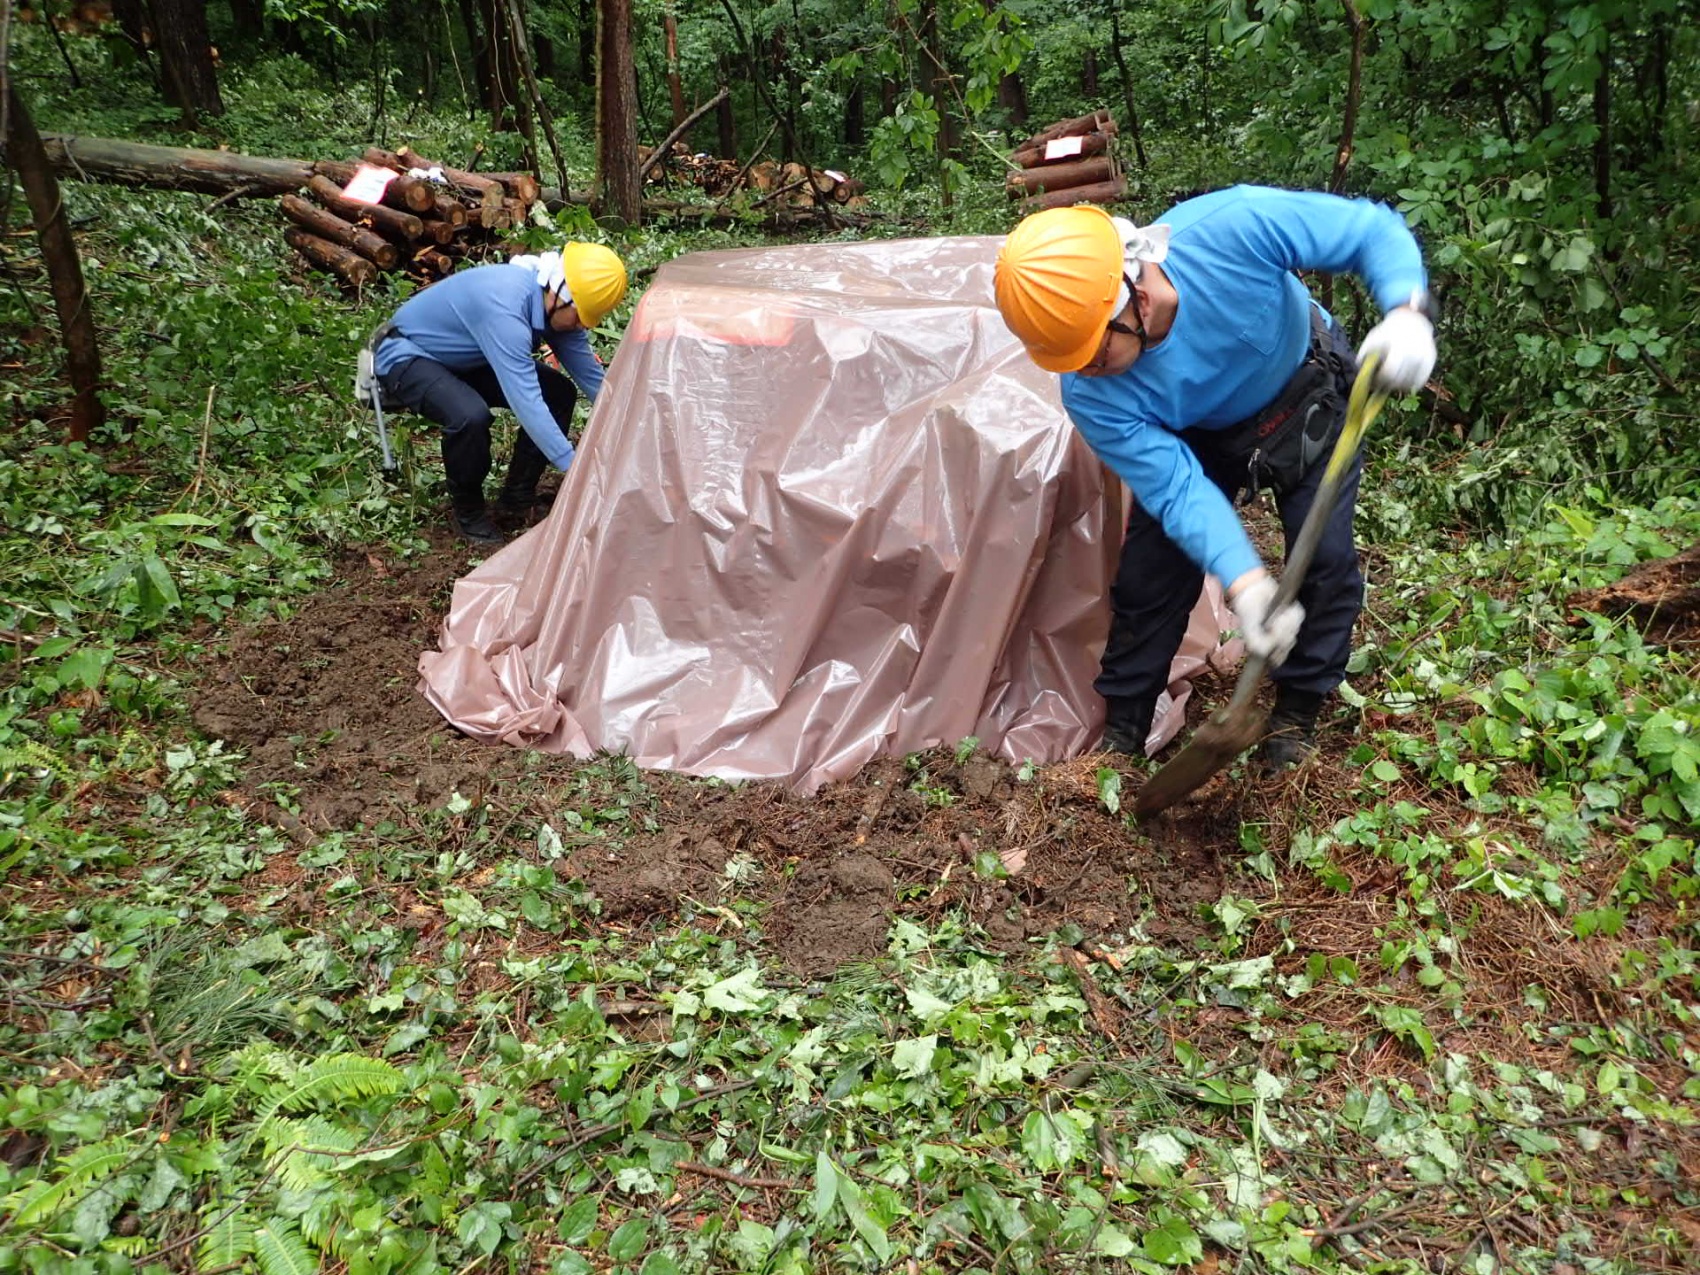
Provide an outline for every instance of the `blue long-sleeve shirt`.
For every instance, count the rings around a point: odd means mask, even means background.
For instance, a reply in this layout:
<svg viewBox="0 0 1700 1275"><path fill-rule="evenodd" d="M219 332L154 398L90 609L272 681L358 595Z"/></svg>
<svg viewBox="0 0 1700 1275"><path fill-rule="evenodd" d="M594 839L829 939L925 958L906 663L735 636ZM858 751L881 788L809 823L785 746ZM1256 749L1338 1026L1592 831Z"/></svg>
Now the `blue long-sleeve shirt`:
<svg viewBox="0 0 1700 1275"><path fill-rule="evenodd" d="M376 351L375 370L380 377L408 358L430 358L457 372L487 364L495 372L509 406L527 433L552 464L564 471L573 460L574 448L542 399L534 351L545 341L587 399L595 401L605 374L585 331L557 332L546 328L543 291L534 272L525 267L502 263L461 271L427 287L405 302L391 318L398 332Z"/></svg>
<svg viewBox="0 0 1700 1275"><path fill-rule="evenodd" d="M1381 204L1320 194L1241 185L1184 202L1157 220L1172 227L1167 258L1160 264L1180 298L1173 325L1164 340L1146 350L1126 373L1111 377L1062 376L1062 400L1079 432L1190 559L1227 585L1262 564L1229 500L1205 475L1197 458L1176 432L1194 427L1223 429L1270 405L1302 363L1309 347L1310 293L1292 271L1302 269L1357 274L1384 310L1403 304L1427 283L1419 247L1401 216Z"/></svg>

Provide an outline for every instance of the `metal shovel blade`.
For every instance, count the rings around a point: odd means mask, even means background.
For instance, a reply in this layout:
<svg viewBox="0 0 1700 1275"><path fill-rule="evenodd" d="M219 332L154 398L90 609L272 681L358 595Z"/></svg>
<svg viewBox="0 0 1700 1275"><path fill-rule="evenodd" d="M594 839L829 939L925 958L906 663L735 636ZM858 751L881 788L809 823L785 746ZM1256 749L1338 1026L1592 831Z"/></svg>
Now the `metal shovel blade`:
<svg viewBox="0 0 1700 1275"><path fill-rule="evenodd" d="M1185 747L1140 788L1134 802L1134 817L1143 818L1168 808L1197 789L1254 744L1264 733L1267 714L1254 706L1248 705L1239 711L1230 706L1219 710L1202 724Z"/></svg>
<svg viewBox="0 0 1700 1275"><path fill-rule="evenodd" d="M1229 704L1206 720L1186 747L1144 784L1134 800L1134 816L1139 819L1170 807L1228 765L1263 735L1267 715L1252 702L1267 665L1262 657L1253 656L1244 665ZM1349 398L1345 420L1309 512L1289 554L1271 609L1276 611L1294 600L1311 561L1323 529L1337 504L1345 477L1369 427L1386 401L1386 395L1373 387L1379 358L1371 354L1360 367Z"/></svg>

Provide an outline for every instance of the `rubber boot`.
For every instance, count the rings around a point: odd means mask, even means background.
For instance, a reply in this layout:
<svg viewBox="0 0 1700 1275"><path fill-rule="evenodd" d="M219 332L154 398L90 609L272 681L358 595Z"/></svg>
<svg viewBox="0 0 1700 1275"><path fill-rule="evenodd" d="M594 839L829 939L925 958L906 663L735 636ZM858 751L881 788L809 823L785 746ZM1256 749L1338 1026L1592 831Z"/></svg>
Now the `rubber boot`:
<svg viewBox="0 0 1700 1275"><path fill-rule="evenodd" d="M547 468L547 460L529 437L522 435L516 442L505 479L497 498L496 505L499 513L529 524L539 511L538 483Z"/></svg>
<svg viewBox="0 0 1700 1275"><path fill-rule="evenodd" d="M455 504L451 510L450 523L457 535L470 542L481 545L498 545L506 542L506 537L490 518L488 509L481 503L476 506Z"/></svg>
<svg viewBox="0 0 1700 1275"><path fill-rule="evenodd" d="M1324 697L1324 693L1302 690L1277 683L1275 705L1267 724L1268 733L1260 747L1258 755L1258 767L1266 773L1277 773L1299 765L1316 751L1316 722Z"/></svg>
<svg viewBox="0 0 1700 1275"><path fill-rule="evenodd" d="M1155 709L1155 697L1128 696L1106 698L1106 719L1101 749L1143 758L1146 754L1146 742L1149 737Z"/></svg>

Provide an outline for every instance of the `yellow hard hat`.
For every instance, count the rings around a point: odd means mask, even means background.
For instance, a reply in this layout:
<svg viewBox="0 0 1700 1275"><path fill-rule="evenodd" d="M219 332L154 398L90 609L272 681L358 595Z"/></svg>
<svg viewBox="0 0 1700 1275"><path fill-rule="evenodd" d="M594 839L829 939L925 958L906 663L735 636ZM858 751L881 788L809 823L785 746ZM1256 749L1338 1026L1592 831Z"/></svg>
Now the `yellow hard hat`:
<svg viewBox="0 0 1700 1275"><path fill-rule="evenodd" d="M595 327L623 298L627 289L627 272L619 256L603 245L583 242L569 242L561 250L562 275L582 323L587 327Z"/></svg>
<svg viewBox="0 0 1700 1275"><path fill-rule="evenodd" d="M1123 247L1109 214L1095 205L1042 210L1027 217L1008 235L996 261L994 281L998 307L1007 326L1021 339L1034 362L1047 371L1075 372L1091 361L1111 320L1123 276Z"/></svg>

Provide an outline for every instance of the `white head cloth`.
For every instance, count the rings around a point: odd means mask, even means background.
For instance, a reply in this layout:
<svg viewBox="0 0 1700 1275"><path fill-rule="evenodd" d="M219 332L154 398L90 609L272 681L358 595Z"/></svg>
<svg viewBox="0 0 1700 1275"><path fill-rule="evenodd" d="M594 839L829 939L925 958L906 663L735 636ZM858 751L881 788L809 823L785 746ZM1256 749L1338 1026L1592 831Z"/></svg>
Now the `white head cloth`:
<svg viewBox="0 0 1700 1275"><path fill-rule="evenodd" d="M1121 239L1123 247L1125 276L1138 280L1144 262L1160 263L1167 257L1171 227L1163 223L1140 228L1126 218L1112 217L1112 223ZM1120 287L1114 313L1119 315L1132 299L1125 280Z"/></svg>
<svg viewBox="0 0 1700 1275"><path fill-rule="evenodd" d="M556 291L564 302L570 302L570 296L565 284L561 255L558 250L535 255L518 255L510 258L510 264L523 266L533 271L542 287Z"/></svg>

